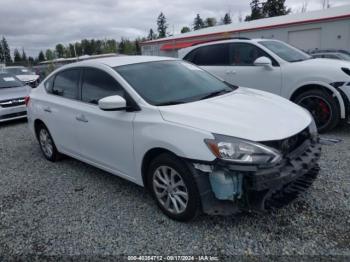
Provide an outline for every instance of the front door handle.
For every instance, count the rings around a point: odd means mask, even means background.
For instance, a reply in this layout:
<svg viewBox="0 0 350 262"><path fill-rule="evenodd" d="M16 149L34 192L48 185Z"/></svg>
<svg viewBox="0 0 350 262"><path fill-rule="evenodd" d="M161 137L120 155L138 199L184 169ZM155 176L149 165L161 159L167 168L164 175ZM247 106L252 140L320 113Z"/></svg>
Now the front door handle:
<svg viewBox="0 0 350 262"><path fill-rule="evenodd" d="M48 107L44 107L43 110L46 112L51 113L52 112L50 107L46 106Z"/></svg>
<svg viewBox="0 0 350 262"><path fill-rule="evenodd" d="M76 115L76 120L82 122L87 123L88 121L84 115L78 115L77 117Z"/></svg>

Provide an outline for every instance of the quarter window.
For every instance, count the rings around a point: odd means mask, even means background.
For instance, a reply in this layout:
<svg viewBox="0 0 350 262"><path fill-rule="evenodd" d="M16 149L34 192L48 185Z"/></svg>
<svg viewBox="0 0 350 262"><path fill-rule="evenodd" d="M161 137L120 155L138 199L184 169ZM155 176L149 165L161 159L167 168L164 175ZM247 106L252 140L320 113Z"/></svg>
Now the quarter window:
<svg viewBox="0 0 350 262"><path fill-rule="evenodd" d="M125 98L125 94L123 89L118 82L108 74L100 70L94 69L84 69L84 74L82 88L82 101L94 104L98 104L98 101L103 98L114 95L119 95Z"/></svg>
<svg viewBox="0 0 350 262"><path fill-rule="evenodd" d="M185 60L189 61L197 65L206 66L222 66L229 65L229 45L227 44L214 44L216 45L211 45L200 47L197 49L193 51L185 57Z"/></svg>
<svg viewBox="0 0 350 262"><path fill-rule="evenodd" d="M72 69L70 70L66 70L57 74L55 78L54 83L52 90L53 94L67 98L74 99L78 99L78 88L81 70L79 69Z"/></svg>

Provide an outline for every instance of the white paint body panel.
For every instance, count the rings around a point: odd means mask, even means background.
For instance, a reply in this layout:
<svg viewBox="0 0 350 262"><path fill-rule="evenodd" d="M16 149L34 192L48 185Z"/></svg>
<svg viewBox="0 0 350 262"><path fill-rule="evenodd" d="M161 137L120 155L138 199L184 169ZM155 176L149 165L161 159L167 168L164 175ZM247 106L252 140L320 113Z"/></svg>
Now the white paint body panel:
<svg viewBox="0 0 350 262"><path fill-rule="evenodd" d="M159 107L150 105L139 96L125 80L110 67L119 64L127 64L127 59L113 58L112 60L101 59L68 65L57 70L53 74L68 68L89 66L103 70L116 79L137 103L141 110L136 112L116 111L102 111L98 106L51 95L47 93L44 87L45 80L35 89L31 91L28 112L29 126L33 133L35 120L41 120L47 125L59 151L143 186L141 167L145 155L150 149L160 148L168 150L181 157L206 161L213 161L215 157L204 143L204 139L214 139L213 133L222 134L257 141L281 139L289 137L306 128L311 122L311 116L299 107L280 97L264 92L241 88L229 94L197 102L179 105ZM129 63L147 62L147 58L142 58L133 57ZM84 115L87 122L75 121L78 115ZM152 57L149 61L160 61L165 59ZM51 113L44 111L49 106Z"/></svg>
<svg viewBox="0 0 350 262"><path fill-rule="evenodd" d="M350 62L331 59L312 59L300 62L289 63L282 59L274 53L259 43L267 39L256 39L252 40L230 40L211 42L183 49L178 52L181 60L192 51L202 46L213 45L219 43L247 43L255 45L266 52L278 62L280 66L271 68L258 66L203 66L202 68L216 75L222 79L232 84L256 89L276 94L291 100L292 95L300 88L307 85L318 85L328 89L336 96L339 102L341 111L341 118L346 118L346 112L345 103L339 92L329 84L336 82L350 83L350 76L344 73L341 68L350 68ZM349 91L343 87L341 88L350 100ZM226 74L229 70L234 71L234 74Z"/></svg>

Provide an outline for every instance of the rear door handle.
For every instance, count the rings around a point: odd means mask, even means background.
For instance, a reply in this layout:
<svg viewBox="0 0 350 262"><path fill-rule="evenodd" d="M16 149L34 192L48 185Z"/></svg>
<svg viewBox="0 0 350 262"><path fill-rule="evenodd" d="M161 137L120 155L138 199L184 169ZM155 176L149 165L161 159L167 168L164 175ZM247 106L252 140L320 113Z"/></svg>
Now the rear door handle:
<svg viewBox="0 0 350 262"><path fill-rule="evenodd" d="M224 73L231 75L233 75L237 73L235 70L228 70Z"/></svg>
<svg viewBox="0 0 350 262"><path fill-rule="evenodd" d="M44 107L43 110L46 112L51 113L52 112L50 107L46 106L48 107Z"/></svg>
<svg viewBox="0 0 350 262"><path fill-rule="evenodd" d="M78 115L77 117L76 115L76 120L82 122L87 123L88 121L84 115Z"/></svg>

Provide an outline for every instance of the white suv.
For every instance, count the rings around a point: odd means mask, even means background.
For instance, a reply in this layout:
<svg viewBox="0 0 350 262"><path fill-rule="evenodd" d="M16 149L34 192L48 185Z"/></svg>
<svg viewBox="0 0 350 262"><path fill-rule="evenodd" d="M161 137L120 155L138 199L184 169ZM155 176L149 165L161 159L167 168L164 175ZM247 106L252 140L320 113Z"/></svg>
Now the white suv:
<svg viewBox="0 0 350 262"><path fill-rule="evenodd" d="M281 41L262 39L234 39L230 40L210 42L193 46L179 51L180 58L196 64L232 84L261 90L273 93L288 99L308 109L312 114L320 131L327 131L335 127L341 119L349 118L350 80L350 62L327 59L313 59L307 54Z"/></svg>
<svg viewBox="0 0 350 262"><path fill-rule="evenodd" d="M29 127L38 140L44 155L48 160L56 161L61 153L73 157L124 178L149 189L163 212L173 219L184 221L192 219L201 211L210 214L231 214L244 210L259 210L277 205L296 196L310 185L317 175L320 152L316 125L311 116L306 110L278 96L260 91L236 87L221 81L198 67L181 60L165 58L135 56L92 60L64 66L49 75L37 89L33 89L27 102Z"/></svg>

